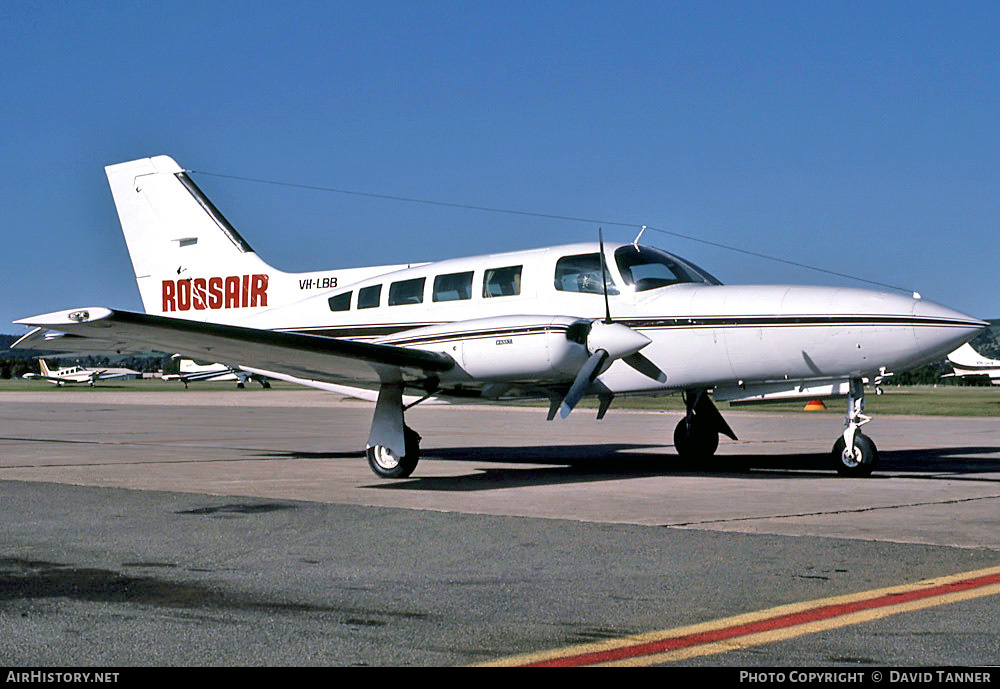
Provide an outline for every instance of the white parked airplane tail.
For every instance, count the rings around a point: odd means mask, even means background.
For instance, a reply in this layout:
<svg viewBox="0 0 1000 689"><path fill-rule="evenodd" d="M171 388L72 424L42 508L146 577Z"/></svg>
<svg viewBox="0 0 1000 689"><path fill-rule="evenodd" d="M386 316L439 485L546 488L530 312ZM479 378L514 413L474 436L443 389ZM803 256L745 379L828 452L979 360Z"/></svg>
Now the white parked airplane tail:
<svg viewBox="0 0 1000 689"><path fill-rule="evenodd" d="M47 363L44 359L39 359L40 367L40 371L42 376L51 377L52 375Z"/></svg>
<svg viewBox="0 0 1000 689"><path fill-rule="evenodd" d="M165 155L108 166L106 170L146 312L202 320L232 320L262 307L272 306L270 279L281 274L262 260L174 160Z"/></svg>
<svg viewBox="0 0 1000 689"><path fill-rule="evenodd" d="M948 355L948 360L953 364L962 368L967 369L1000 368L1000 361L987 358L975 350L969 343L966 343Z"/></svg>
<svg viewBox="0 0 1000 689"><path fill-rule="evenodd" d="M180 166L169 156L156 156L108 166L106 172L117 209L146 313L213 322L234 323L273 308L288 305L311 295L408 266L382 266L297 273L285 273L264 262Z"/></svg>

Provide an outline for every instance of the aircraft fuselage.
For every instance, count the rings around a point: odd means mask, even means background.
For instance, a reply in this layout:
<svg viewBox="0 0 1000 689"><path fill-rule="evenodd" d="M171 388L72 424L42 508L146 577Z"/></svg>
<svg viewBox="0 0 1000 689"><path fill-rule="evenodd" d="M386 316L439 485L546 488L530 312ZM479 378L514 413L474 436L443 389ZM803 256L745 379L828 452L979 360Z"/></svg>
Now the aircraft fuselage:
<svg viewBox="0 0 1000 689"><path fill-rule="evenodd" d="M784 285L720 285L712 281L682 282L639 291L623 274L613 256L631 245L611 244L606 249L611 318L650 339L642 354L663 370L665 381L652 380L621 361L614 361L599 379L613 393L640 393L774 381L800 381L873 376L882 371L902 370L939 359L983 327L983 322L916 296L852 288ZM603 319L606 305L599 284L572 291L558 288L557 272L560 259L598 255L597 242L449 260L394 270L372 277L313 295L233 322L241 325L392 344L446 353L457 361L456 369L441 376L442 384L474 385L570 379L586 357L584 350L566 351L566 332L575 319ZM487 281L491 271L519 268L516 294L490 294ZM462 290L440 290L442 276L463 276ZM364 305L375 290L379 293L377 305Z"/></svg>

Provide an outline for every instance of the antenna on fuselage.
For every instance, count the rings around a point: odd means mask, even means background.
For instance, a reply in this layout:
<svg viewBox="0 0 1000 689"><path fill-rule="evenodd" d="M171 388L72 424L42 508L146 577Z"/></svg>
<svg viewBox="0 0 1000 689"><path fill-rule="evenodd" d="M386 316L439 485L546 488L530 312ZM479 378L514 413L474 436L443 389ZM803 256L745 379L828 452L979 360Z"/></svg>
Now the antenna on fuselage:
<svg viewBox="0 0 1000 689"><path fill-rule="evenodd" d="M640 230L638 234L633 241L632 244L636 251L639 251L638 242L645 231L647 229L647 225L642 225Z"/></svg>

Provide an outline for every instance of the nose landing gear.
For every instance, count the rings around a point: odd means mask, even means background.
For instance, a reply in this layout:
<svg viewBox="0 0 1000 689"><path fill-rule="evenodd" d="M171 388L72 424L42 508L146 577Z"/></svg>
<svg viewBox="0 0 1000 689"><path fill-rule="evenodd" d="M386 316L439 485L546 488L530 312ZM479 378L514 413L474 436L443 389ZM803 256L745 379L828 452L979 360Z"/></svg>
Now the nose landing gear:
<svg viewBox="0 0 1000 689"><path fill-rule="evenodd" d="M858 430L872 418L864 414L864 384L861 378L852 378L849 385L848 400L848 411L845 420L846 428L843 434L835 443L831 455L832 463L840 476L855 477L868 477L878 464L878 451L873 441Z"/></svg>

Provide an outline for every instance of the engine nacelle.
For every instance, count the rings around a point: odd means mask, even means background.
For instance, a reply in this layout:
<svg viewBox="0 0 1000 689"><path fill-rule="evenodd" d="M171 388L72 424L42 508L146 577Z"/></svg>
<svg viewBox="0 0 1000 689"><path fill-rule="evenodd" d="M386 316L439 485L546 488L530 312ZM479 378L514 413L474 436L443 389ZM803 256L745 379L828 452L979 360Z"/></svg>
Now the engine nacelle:
<svg viewBox="0 0 1000 689"><path fill-rule="evenodd" d="M382 343L445 353L452 357L461 369L443 374L442 380L472 378L489 381L550 380L572 380L589 356L585 346L567 337L567 330L580 319L564 317L517 315L468 320L414 329L378 341Z"/></svg>

